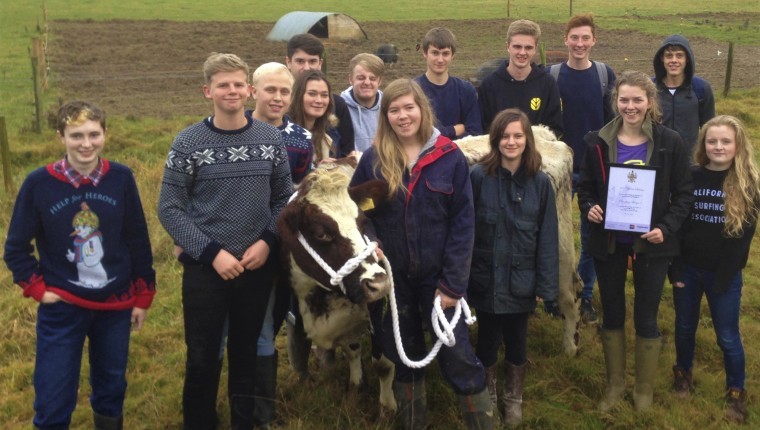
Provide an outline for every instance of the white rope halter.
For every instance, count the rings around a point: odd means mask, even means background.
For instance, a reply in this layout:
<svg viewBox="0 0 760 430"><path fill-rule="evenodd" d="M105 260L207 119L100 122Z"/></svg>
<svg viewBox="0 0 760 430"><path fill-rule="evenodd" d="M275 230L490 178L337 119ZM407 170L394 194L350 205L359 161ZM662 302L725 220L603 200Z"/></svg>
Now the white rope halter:
<svg viewBox="0 0 760 430"><path fill-rule="evenodd" d="M456 342L454 331L463 311L466 324L471 325L476 322L476 317L472 316L469 306L464 298L460 298L457 302L452 320L448 321L441 306L441 297L437 296L434 301L434 305L431 314L431 324L438 338L432 349L425 358L419 361L411 361L405 353L401 337L398 314L392 270L387 258L383 257L382 261L391 285L390 298L390 305L394 338L399 356L404 365L411 368L422 368L430 364L444 344L449 347L455 346ZM347 294L342 280L355 270L370 255L378 258L376 253L377 243L370 241L367 236L362 236L366 246L360 254L348 260L338 271L334 271L308 243L303 235L298 231L298 240L307 252L314 260L330 277L330 285L339 286L343 294ZM291 197L289 202L293 201L299 193L295 192ZM325 286L317 284L328 291L333 291Z"/></svg>
<svg viewBox="0 0 760 430"><path fill-rule="evenodd" d="M298 231L298 240L307 252L315 261L330 277L330 283L335 286L339 286L344 295L346 295L346 291L343 279L350 274L370 255L376 255L375 251L377 247L377 243L369 240L366 236L362 236L365 243L366 247L360 254L348 260L338 271L334 271L308 243L302 234ZM331 289L318 283L318 285L328 291L332 291Z"/></svg>

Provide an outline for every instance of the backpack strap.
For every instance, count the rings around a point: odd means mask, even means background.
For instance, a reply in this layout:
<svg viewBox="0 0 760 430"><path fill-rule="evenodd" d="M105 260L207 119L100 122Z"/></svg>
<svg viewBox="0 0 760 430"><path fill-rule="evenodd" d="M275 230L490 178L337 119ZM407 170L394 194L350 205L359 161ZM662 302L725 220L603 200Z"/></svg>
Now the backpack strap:
<svg viewBox="0 0 760 430"><path fill-rule="evenodd" d="M695 75L692 78L691 85L692 89L697 96L700 107L704 104L705 93L704 82L702 79Z"/></svg>
<svg viewBox="0 0 760 430"><path fill-rule="evenodd" d="M599 79L602 92L603 96L606 93L608 85L608 74L607 67L605 63L599 62L594 61L597 71Z"/></svg>
<svg viewBox="0 0 760 430"><path fill-rule="evenodd" d="M556 83L558 79L562 63L557 63L559 64L555 64L551 65L549 71L552 77L554 77Z"/></svg>
<svg viewBox="0 0 760 430"><path fill-rule="evenodd" d="M603 95L606 93L609 81L608 80L608 76L607 67L605 63L593 61L593 63L596 67L602 94ZM563 63L559 63L550 66L549 72L554 78L557 82L560 73L561 67Z"/></svg>

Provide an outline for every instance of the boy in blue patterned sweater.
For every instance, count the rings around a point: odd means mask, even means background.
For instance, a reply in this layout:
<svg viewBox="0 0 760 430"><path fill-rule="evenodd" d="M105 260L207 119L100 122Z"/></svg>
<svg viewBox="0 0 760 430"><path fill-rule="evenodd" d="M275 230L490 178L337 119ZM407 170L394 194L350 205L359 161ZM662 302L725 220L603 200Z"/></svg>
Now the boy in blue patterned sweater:
<svg viewBox="0 0 760 430"><path fill-rule="evenodd" d="M219 354L225 323L229 319L228 356L228 388L232 428L252 428L258 335L261 329L275 271L277 236L276 221L292 190L290 171L280 132L274 127L245 115L245 104L251 93L248 65L235 55L213 53L204 64L204 96L214 104L214 115L180 132L175 139L167 159L159 203L159 220L183 252L179 257L184 266L182 292L187 357L183 399L184 429L214 429L217 423L216 402L221 366Z"/></svg>
<svg viewBox="0 0 760 430"><path fill-rule="evenodd" d="M16 201L5 246L4 258L15 282L23 288L24 296L38 300L36 352L34 378L35 397L33 425L39 429L68 428L77 400L82 351L85 338L89 338L91 402L95 429L122 429L123 404L127 385L126 374L130 326L141 329L155 293L155 275L147 227L136 184L131 171L127 167L99 157L105 143L106 119L104 112L88 102L72 102L60 107L57 123L58 137L66 148L66 157L32 172L23 183ZM34 256L34 240L39 258Z"/></svg>

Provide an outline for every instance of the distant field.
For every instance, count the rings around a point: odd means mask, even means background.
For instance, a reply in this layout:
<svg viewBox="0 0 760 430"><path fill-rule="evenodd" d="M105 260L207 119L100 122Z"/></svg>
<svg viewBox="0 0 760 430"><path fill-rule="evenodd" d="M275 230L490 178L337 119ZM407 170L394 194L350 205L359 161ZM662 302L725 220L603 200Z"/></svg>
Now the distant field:
<svg viewBox="0 0 760 430"><path fill-rule="evenodd" d="M457 19L483 19L506 18L506 2L502 0L471 1L464 3L456 0L414 1L389 0L382 3L382 7L368 7L366 3L343 0L323 1L296 0L288 1L263 0L259 1L232 0L224 2L224 7L211 7L207 2L168 0L112 0L90 1L47 0L45 3L49 20L100 20L123 19L189 21L258 21L273 22L285 13L294 10L338 11L349 14L361 22ZM574 13L592 11L597 15L601 28L635 30L658 35L680 32L690 36L701 36L724 42L731 40L744 45L760 45L760 8L756 0L699 1L677 0L665 3L660 0L643 0L633 3L598 0L576 1L572 3ZM0 3L0 109L0 114L7 117L11 134L29 127L33 116L33 94L30 80L31 68L27 50L36 26L42 15L42 1L20 1L8 0ZM569 13L569 0L512 0L510 18L528 18L543 22L565 22ZM81 38L95 43L99 40L84 33ZM55 100L56 93L54 89L46 95L48 100Z"/></svg>

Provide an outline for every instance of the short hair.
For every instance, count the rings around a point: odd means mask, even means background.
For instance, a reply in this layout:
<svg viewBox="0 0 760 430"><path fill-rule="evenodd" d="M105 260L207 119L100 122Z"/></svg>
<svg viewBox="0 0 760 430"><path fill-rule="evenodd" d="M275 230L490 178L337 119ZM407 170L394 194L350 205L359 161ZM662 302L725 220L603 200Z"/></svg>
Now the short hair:
<svg viewBox="0 0 760 430"><path fill-rule="evenodd" d="M251 79L251 83L254 87L262 77L274 74L282 74L288 76L291 87L292 87L294 83L294 78L288 68L283 64L276 62L269 62L263 64L256 69L253 73Z"/></svg>
<svg viewBox="0 0 760 430"><path fill-rule="evenodd" d="M507 35L507 43L510 43L512 37L516 35L525 35L534 37L537 44L540 40L541 32L540 26L535 22L530 20L521 19L513 22L509 25Z"/></svg>
<svg viewBox="0 0 760 430"><path fill-rule="evenodd" d="M666 51L680 51L687 52L687 50L683 45L677 44L669 44L662 48L662 55L664 55Z"/></svg>
<svg viewBox="0 0 760 430"><path fill-rule="evenodd" d="M567 36L571 30L578 27L589 26L591 30L593 36L595 37L595 25L594 20L593 13L588 13L584 14L578 14L573 16L567 23L565 29L565 36Z"/></svg>
<svg viewBox="0 0 760 430"><path fill-rule="evenodd" d="M297 50L301 50L310 55L317 55L322 58L325 50L324 46L320 39L309 33L303 33L291 37L287 44L287 57L291 59Z"/></svg>
<svg viewBox="0 0 760 430"><path fill-rule="evenodd" d="M611 95L611 100L613 112L618 112L617 105L617 100L620 86L625 85L638 87L644 90L649 102L651 102L651 107L647 112L649 117L655 122L660 122L662 118L662 114L659 104L657 93L657 88L648 75L642 72L631 70L626 70L619 75L617 79Z"/></svg>
<svg viewBox="0 0 760 430"><path fill-rule="evenodd" d="M354 69L358 64L378 77L382 77L385 69L383 60L379 57L373 54L367 53L360 53L352 58L349 63L349 74L353 77Z"/></svg>
<svg viewBox="0 0 760 430"><path fill-rule="evenodd" d="M104 111L92 103L84 101L72 101L60 107L57 116L56 129L60 135L64 135L65 130L67 126L79 126L88 120L97 121L105 132L106 129L106 115Z"/></svg>
<svg viewBox="0 0 760 430"><path fill-rule="evenodd" d="M441 27L437 27L428 31L425 36L422 44L423 52L427 53L428 49L431 45L440 49L450 48L453 55L456 51L456 40L454 34L449 29Z"/></svg>
<svg viewBox="0 0 760 430"><path fill-rule="evenodd" d="M521 157L521 166L527 176L535 176L540 169L542 161L541 155L537 150L530 120L524 112L516 108L510 108L499 112L491 124L489 135L490 152L485 156L481 162L485 166L487 175L496 176L501 163L501 153L499 148L504 131L510 123L517 122L521 124L526 139L526 143L524 151Z"/></svg>
<svg viewBox="0 0 760 430"><path fill-rule="evenodd" d="M204 79L206 84L210 83L212 78L216 73L223 72L232 72L240 70L244 72L247 80L250 72L248 64L234 54L224 53L217 53L215 52L210 54L204 63L203 68Z"/></svg>

